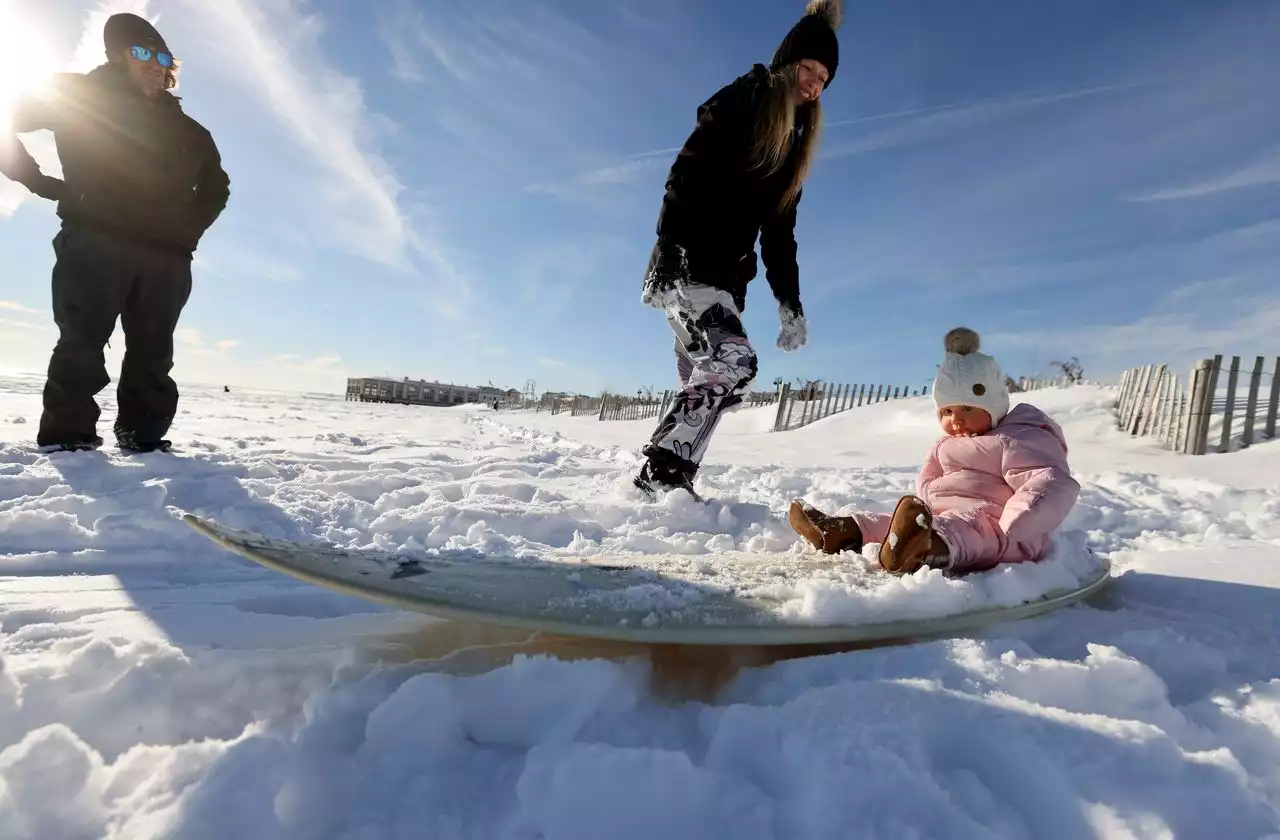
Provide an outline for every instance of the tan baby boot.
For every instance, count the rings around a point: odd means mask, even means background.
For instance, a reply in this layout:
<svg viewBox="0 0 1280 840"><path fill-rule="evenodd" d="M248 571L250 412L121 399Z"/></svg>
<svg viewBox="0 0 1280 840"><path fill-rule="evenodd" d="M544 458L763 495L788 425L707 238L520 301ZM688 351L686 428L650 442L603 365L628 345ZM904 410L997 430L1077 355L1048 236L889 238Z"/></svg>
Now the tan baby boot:
<svg viewBox="0 0 1280 840"><path fill-rule="evenodd" d="M945 543L932 528L933 516L926 503L916 496L904 496L899 501L892 518L888 535L879 552L880 565L887 571L894 574L912 574L924 565L945 566L949 551Z"/></svg>
<svg viewBox="0 0 1280 840"><path fill-rule="evenodd" d="M789 524L799 535L816 548L828 554L833 554L843 551L861 552L863 540L860 528L853 517L843 516L829 516L806 504L799 498L791 503L788 515Z"/></svg>

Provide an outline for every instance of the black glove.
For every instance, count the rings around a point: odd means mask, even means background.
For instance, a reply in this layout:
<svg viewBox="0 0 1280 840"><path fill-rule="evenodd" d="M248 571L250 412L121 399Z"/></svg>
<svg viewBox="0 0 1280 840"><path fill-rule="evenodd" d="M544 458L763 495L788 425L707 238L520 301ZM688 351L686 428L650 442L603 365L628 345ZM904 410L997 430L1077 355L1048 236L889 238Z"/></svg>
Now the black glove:
<svg viewBox="0 0 1280 840"><path fill-rule="evenodd" d="M33 194L52 201L60 201L65 197L67 192L65 182L57 178L41 173L32 178L26 185Z"/></svg>

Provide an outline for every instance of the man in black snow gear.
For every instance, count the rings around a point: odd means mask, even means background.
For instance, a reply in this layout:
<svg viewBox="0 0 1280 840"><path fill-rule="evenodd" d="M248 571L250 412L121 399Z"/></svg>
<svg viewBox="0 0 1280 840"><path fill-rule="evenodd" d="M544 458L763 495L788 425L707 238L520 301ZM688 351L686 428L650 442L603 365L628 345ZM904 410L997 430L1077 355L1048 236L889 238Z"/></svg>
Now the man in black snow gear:
<svg viewBox="0 0 1280 840"><path fill-rule="evenodd" d="M54 78L47 91L16 102L12 114L12 136L0 136L0 171L41 197L56 201L62 225L53 242L56 260L52 275L52 308L59 335L49 363L37 444L46 451L93 449L103 444L96 427L101 411L94 397L110 382L103 351L119 317L126 345L118 387L118 415L113 427L119 448L127 452L167 450L166 434L175 415L179 394L172 377L175 328L191 291L191 262L200 239L223 211L229 199L229 181L211 134L185 113L170 90L176 86L177 66L163 38L148 21L130 13L110 16L103 31L107 62L86 74L63 74ZM52 131L64 174L62 181L43 173L15 135L36 130Z"/></svg>
<svg viewBox="0 0 1280 840"><path fill-rule="evenodd" d="M642 451L646 461L633 484L653 499L660 490L683 488L693 493L692 481L723 411L739 403L757 374L757 359L741 323L748 283L757 276L756 238L769 285L779 306L780 332L776 345L788 353L807 343L807 325L800 300L795 229L797 209L821 125L820 95L834 77L838 62L839 0L810 0L805 13L779 46L769 67L758 64L699 106L697 124L671 167L657 226L657 238L646 273L642 302L665 313L676 338L677 367L682 390Z"/></svg>

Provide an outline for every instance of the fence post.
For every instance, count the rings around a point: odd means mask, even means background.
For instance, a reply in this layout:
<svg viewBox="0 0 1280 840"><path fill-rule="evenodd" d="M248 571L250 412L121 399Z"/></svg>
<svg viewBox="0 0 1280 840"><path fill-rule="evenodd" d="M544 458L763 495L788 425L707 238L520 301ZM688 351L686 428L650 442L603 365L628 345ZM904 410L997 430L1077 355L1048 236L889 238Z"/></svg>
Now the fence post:
<svg viewBox="0 0 1280 840"><path fill-rule="evenodd" d="M1280 357L1276 357L1272 377L1272 382L1266 424L1266 432L1268 439L1274 439L1276 430L1277 410L1280 405Z"/></svg>
<svg viewBox="0 0 1280 840"><path fill-rule="evenodd" d="M1151 418L1152 409L1155 403L1161 383L1162 365L1153 365L1150 377L1141 403L1131 425L1131 435L1136 436L1145 435Z"/></svg>
<svg viewBox="0 0 1280 840"><path fill-rule="evenodd" d="M1226 400L1224 407L1222 431L1219 452L1229 452L1229 446L1231 429L1234 413L1234 407L1236 390L1240 364L1240 357L1233 356L1229 370L1228 385ZM1212 396L1209 403L1212 405Z"/></svg>
<svg viewBox="0 0 1280 840"><path fill-rule="evenodd" d="M1138 369L1135 367L1125 371L1120 395L1117 406L1117 412L1122 427L1128 410L1136 383L1137 373Z"/></svg>
<svg viewBox="0 0 1280 840"><path fill-rule="evenodd" d="M1192 454L1202 455L1206 454L1210 418L1212 413L1213 400L1222 359L1220 354L1202 362L1202 380L1198 397L1193 397L1193 406L1195 425L1193 429L1194 437L1191 443L1193 450Z"/></svg>
<svg viewBox="0 0 1280 840"><path fill-rule="evenodd" d="M1127 369L1123 372L1120 383L1117 396L1116 409L1119 415L1122 411L1127 396L1132 369Z"/></svg>
<svg viewBox="0 0 1280 840"><path fill-rule="evenodd" d="M1158 418L1159 402L1166 380L1166 373L1167 367L1164 363L1157 366L1154 381L1146 409L1139 425L1141 435L1146 436L1150 434L1154 420Z"/></svg>
<svg viewBox="0 0 1280 840"><path fill-rule="evenodd" d="M1141 382L1142 375L1145 368L1135 367L1133 373L1130 383L1129 391L1121 408L1119 419L1121 429L1128 429L1129 421Z"/></svg>
<svg viewBox="0 0 1280 840"><path fill-rule="evenodd" d="M1143 365L1142 374L1138 379L1138 390L1133 393L1133 402L1129 402L1129 423L1125 427L1130 433L1137 434L1138 423L1142 419L1143 409L1146 404L1148 395L1155 384L1156 372L1156 365Z"/></svg>
<svg viewBox="0 0 1280 840"><path fill-rule="evenodd" d="M784 425L784 429L789 429L791 424L791 419L796 399L794 395L790 394L790 389L788 389L789 394L788 405Z"/></svg>
<svg viewBox="0 0 1280 840"><path fill-rule="evenodd" d="M1141 379L1145 368L1140 366L1136 366L1130 369L1130 377L1121 407L1121 416L1126 427L1134 403L1137 398L1138 392L1141 385Z"/></svg>
<svg viewBox="0 0 1280 840"><path fill-rule="evenodd" d="M1195 454L1195 438L1198 421L1197 408L1203 398L1205 367L1207 360L1203 360L1191 369L1188 380L1187 397L1183 410L1184 415L1182 420L1183 432L1179 451L1184 454Z"/></svg>
<svg viewBox="0 0 1280 840"><path fill-rule="evenodd" d="M1188 442L1190 431L1189 425L1190 415L1191 397L1194 384L1189 380L1181 395L1179 406L1178 429L1176 440L1177 447L1176 451L1184 454L1188 452Z"/></svg>
<svg viewBox="0 0 1280 840"><path fill-rule="evenodd" d="M1171 429L1179 383L1178 377L1170 372L1168 376L1169 382L1162 404L1158 426L1156 433L1160 440L1167 443Z"/></svg>
<svg viewBox="0 0 1280 840"><path fill-rule="evenodd" d="M1146 437L1158 432L1163 403L1169 383L1166 365L1161 365L1155 387L1152 394L1151 405L1148 415L1143 424L1141 434Z"/></svg>
<svg viewBox="0 0 1280 840"><path fill-rule="evenodd" d="M790 387L788 383L783 382L779 387L778 408L775 416L774 431L782 431L783 414L785 408L789 402Z"/></svg>
<svg viewBox="0 0 1280 840"><path fill-rule="evenodd" d="M863 397L865 393L866 385L864 384L855 389L857 390L856 397L857 395L856 407L861 407L863 403Z"/></svg>
<svg viewBox="0 0 1280 840"><path fill-rule="evenodd" d="M1150 436L1159 437L1163 429L1166 412L1171 390L1173 386L1173 378L1166 368L1153 415L1153 420L1147 433Z"/></svg>
<svg viewBox="0 0 1280 840"><path fill-rule="evenodd" d="M1146 365L1143 370L1138 393L1131 409L1125 430L1132 435L1136 435L1139 422L1142 416L1143 407L1146 401L1149 390L1152 384L1153 365Z"/></svg>
<svg viewBox="0 0 1280 840"><path fill-rule="evenodd" d="M604 421L606 418L607 409L609 404L609 394L602 394L601 403L598 416L598 421Z"/></svg>
<svg viewBox="0 0 1280 840"><path fill-rule="evenodd" d="M1253 443L1255 422L1257 413L1257 404L1262 372L1265 361L1264 356L1257 356L1251 373L1248 398L1246 405L1246 411L1242 433L1242 445L1246 447Z"/></svg>

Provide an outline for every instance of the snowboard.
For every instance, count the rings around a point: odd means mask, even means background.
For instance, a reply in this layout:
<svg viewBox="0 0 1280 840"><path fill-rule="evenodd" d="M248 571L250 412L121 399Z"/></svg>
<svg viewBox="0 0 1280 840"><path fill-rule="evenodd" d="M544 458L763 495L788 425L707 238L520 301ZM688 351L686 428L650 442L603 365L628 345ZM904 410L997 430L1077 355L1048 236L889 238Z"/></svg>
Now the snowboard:
<svg viewBox="0 0 1280 840"><path fill-rule="evenodd" d="M1110 580L1109 563L1101 562L1097 575L1078 588L1052 592L1036 600L1010 607L978 609L934 618L818 625L784 617L777 609L783 602L764 595L743 596L741 581L761 583L745 589L768 593L771 584L830 572L845 562L832 555L785 555L727 551L708 557L644 555L629 559L491 555L468 549L423 551L420 556L271 538L258 533L233 529L187 513L183 521L216 543L265 567L330 590L395 607L449 619L482 622L546 634L654 644L709 645L805 645L922 639L1038 615L1078 602L1100 591ZM716 567L732 567L735 586L717 586L714 581ZM685 577L672 571L693 564L703 573Z"/></svg>

